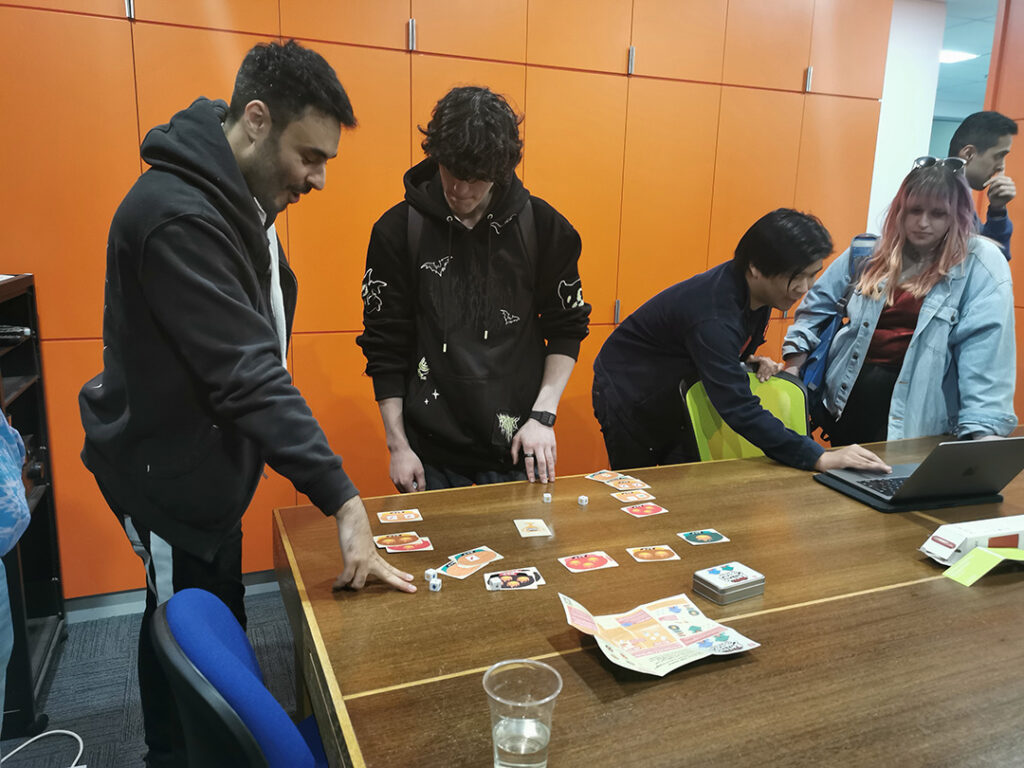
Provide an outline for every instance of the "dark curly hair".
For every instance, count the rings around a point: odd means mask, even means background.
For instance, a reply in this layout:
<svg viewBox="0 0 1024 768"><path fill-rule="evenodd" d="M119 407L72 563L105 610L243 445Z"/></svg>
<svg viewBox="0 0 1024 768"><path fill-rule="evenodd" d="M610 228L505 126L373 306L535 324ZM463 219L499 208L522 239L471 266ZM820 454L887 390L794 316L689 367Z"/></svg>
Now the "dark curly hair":
<svg viewBox="0 0 1024 768"><path fill-rule="evenodd" d="M454 87L436 104L427 128L418 127L425 137L421 145L427 156L435 160L459 180L504 183L510 179L522 155L522 145L518 127L522 120L514 111L503 96L494 93L485 87Z"/></svg>
<svg viewBox="0 0 1024 768"><path fill-rule="evenodd" d="M241 117L247 104L254 100L263 101L269 109L274 130L278 132L297 119L310 107L324 114L336 118L340 124L350 128L357 124L350 101L334 70L319 53L290 40L286 44L270 43L259 43L248 52L237 73L227 119L232 124Z"/></svg>

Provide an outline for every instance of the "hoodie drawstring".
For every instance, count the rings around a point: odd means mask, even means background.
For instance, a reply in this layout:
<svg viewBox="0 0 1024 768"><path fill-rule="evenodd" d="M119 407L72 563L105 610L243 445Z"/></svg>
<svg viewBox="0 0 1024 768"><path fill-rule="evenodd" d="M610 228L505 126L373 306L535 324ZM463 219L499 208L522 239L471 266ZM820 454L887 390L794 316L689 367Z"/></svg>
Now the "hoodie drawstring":
<svg viewBox="0 0 1024 768"><path fill-rule="evenodd" d="M446 313L446 285L448 281L440 280L440 302L442 333L442 354L447 352L448 320ZM449 260L449 265L453 255L453 226L454 218L451 214L445 218L448 225L448 233L447 256Z"/></svg>
<svg viewBox="0 0 1024 768"><path fill-rule="evenodd" d="M490 299L489 280L491 267L492 253L492 229L496 229L496 225L493 222L493 214L488 214L486 218L487 222L487 250L486 259L484 267L484 319L483 340L487 342L489 334L489 328L492 309Z"/></svg>

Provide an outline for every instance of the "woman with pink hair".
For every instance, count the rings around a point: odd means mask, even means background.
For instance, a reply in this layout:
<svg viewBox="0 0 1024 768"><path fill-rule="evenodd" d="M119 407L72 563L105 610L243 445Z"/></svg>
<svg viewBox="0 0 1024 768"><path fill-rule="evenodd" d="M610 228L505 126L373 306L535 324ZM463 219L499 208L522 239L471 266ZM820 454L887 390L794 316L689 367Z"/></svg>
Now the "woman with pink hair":
<svg viewBox="0 0 1024 768"><path fill-rule="evenodd" d="M1012 281L1005 258L993 242L974 233L974 208L960 158L919 157L894 198L872 253L851 267L849 249L834 261L803 299L783 345L784 364L792 371L800 367L846 296L846 322L835 336L827 358L822 400L831 423L822 424L834 445L948 434L964 439L1009 434L1017 425L1013 402L1016 367Z"/></svg>

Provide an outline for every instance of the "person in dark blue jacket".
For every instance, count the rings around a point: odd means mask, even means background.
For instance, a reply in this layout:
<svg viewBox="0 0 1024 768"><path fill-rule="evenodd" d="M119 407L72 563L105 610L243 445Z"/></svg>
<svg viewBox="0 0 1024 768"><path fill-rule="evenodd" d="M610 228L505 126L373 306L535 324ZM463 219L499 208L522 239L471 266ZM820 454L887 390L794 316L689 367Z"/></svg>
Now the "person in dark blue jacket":
<svg viewBox="0 0 1024 768"><path fill-rule="evenodd" d="M789 209L777 209L760 218L741 238L733 259L658 293L625 319L606 340L594 363L593 404L603 433L611 468L618 469L691 461L699 459L684 427L687 418L679 391L680 380L692 384L701 379L713 406L732 429L777 461L800 468L822 470L844 467L888 471L888 467L870 451L855 445L827 452L816 442L785 427L776 417L762 408L750 389L744 363L757 365L759 378L766 379L781 368L777 363L754 353L762 345L771 309L787 310L807 291L833 247L830 235L815 217Z"/></svg>
<svg viewBox="0 0 1024 768"><path fill-rule="evenodd" d="M1005 175L1005 160L1011 149L1013 137L1017 134L1018 128L1015 121L997 112L983 111L967 116L955 132L950 143L948 157L961 157L966 163L965 176L971 188L977 191L986 190L989 202L988 211L983 225L977 216L978 233L997 242L1007 260L1011 259L1010 242L1013 228L1005 207L1015 198L1015 185L1012 179Z"/></svg>

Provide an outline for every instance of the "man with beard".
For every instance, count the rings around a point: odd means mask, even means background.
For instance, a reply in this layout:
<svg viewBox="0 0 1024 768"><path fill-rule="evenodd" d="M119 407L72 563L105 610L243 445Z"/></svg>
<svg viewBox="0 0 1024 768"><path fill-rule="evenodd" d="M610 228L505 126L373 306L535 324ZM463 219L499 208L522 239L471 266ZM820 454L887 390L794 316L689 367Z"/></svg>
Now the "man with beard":
<svg viewBox="0 0 1024 768"><path fill-rule="evenodd" d="M337 154L341 128L356 125L351 105L334 71L319 54L292 43L258 45L245 56L236 80L230 105L201 98L147 135L140 152L149 166L117 209L109 233L104 318L104 370L81 389L80 406L86 438L82 456L147 570L147 600L139 640L139 675L149 766L185 766L184 741L169 686L154 655L149 626L155 607L177 590L197 586L218 595L245 626L241 569L241 520L267 462L336 522L344 567L334 586L360 588L370 575L404 591L414 591L410 576L394 569L376 554L363 504L299 391L293 385L284 364L298 287L272 225L277 214L311 190L324 187L326 162Z"/></svg>

